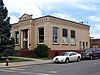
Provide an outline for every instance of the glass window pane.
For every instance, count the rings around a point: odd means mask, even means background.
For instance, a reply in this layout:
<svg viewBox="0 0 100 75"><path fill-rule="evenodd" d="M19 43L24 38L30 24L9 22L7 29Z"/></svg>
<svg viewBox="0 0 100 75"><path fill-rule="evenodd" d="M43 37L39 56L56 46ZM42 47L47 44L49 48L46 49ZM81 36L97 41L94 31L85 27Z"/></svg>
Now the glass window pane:
<svg viewBox="0 0 100 75"><path fill-rule="evenodd" d="M71 30L71 44L74 45L76 44L75 36L76 34L75 35L75 30Z"/></svg>
<svg viewBox="0 0 100 75"><path fill-rule="evenodd" d="M57 27L53 27L53 43L58 43L58 28Z"/></svg>
<svg viewBox="0 0 100 75"><path fill-rule="evenodd" d="M63 37L67 37L67 29L63 29Z"/></svg>
<svg viewBox="0 0 100 75"><path fill-rule="evenodd" d="M71 38L75 38L75 31L73 30L71 30Z"/></svg>
<svg viewBox="0 0 100 75"><path fill-rule="evenodd" d="M71 38L71 44L75 44L75 38Z"/></svg>
<svg viewBox="0 0 100 75"><path fill-rule="evenodd" d="M56 43L58 42L58 37L57 36L53 36L53 42Z"/></svg>
<svg viewBox="0 0 100 75"><path fill-rule="evenodd" d="M62 40L63 43L68 43L67 31L68 30L64 28L63 30L62 28L62 38L63 42Z"/></svg>
<svg viewBox="0 0 100 75"><path fill-rule="evenodd" d="M39 43L43 43L44 41L44 36L39 36Z"/></svg>
<svg viewBox="0 0 100 75"><path fill-rule="evenodd" d="M39 35L44 35L44 28L39 28Z"/></svg>
<svg viewBox="0 0 100 75"><path fill-rule="evenodd" d="M39 28L38 29L38 43L43 43L44 41L44 29L45 28L41 27Z"/></svg>
<svg viewBox="0 0 100 75"><path fill-rule="evenodd" d="M53 35L57 35L58 29L59 28L55 27L53 29Z"/></svg>
<svg viewBox="0 0 100 75"><path fill-rule="evenodd" d="M19 44L19 32L15 32L15 43L18 44Z"/></svg>

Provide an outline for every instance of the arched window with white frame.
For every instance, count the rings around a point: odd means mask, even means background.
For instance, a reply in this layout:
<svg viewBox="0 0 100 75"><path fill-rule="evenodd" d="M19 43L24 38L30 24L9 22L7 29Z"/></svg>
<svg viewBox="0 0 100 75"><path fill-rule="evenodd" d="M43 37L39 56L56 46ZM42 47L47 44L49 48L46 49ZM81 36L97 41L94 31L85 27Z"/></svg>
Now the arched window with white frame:
<svg viewBox="0 0 100 75"><path fill-rule="evenodd" d="M58 44L59 42L59 28L57 27L53 27L53 44Z"/></svg>
<svg viewBox="0 0 100 75"><path fill-rule="evenodd" d="M38 30L38 44L40 44L44 43L44 27L39 27Z"/></svg>
<svg viewBox="0 0 100 75"><path fill-rule="evenodd" d="M62 43L64 44L68 44L68 29L64 28L62 30Z"/></svg>
<svg viewBox="0 0 100 75"><path fill-rule="evenodd" d="M76 34L75 30L71 30L71 45L76 45Z"/></svg>

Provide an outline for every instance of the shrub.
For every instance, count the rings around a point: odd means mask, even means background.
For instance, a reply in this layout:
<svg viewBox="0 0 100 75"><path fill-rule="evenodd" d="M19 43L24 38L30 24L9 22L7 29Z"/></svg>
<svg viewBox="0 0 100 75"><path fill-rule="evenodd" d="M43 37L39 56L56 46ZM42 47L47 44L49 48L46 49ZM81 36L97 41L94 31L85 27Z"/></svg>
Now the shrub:
<svg viewBox="0 0 100 75"><path fill-rule="evenodd" d="M34 47L34 52L35 56L41 58L48 57L48 46L44 44L40 45L38 45L35 49Z"/></svg>
<svg viewBox="0 0 100 75"><path fill-rule="evenodd" d="M20 52L16 50L4 50L3 56L20 56Z"/></svg>
<svg viewBox="0 0 100 75"><path fill-rule="evenodd" d="M21 53L19 51L15 50L14 49L11 55L12 56L18 56L16 57L21 56Z"/></svg>

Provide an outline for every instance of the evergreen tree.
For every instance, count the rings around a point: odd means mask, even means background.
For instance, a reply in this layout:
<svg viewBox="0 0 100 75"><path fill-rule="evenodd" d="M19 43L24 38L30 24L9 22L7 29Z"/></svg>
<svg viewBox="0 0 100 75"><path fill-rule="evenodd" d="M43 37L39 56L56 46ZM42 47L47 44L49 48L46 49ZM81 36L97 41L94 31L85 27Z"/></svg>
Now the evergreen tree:
<svg viewBox="0 0 100 75"><path fill-rule="evenodd" d="M10 38L11 32L11 26L10 21L10 17L8 17L8 11L6 7L4 6L3 1L4 0L0 0L0 53L1 55L3 51L4 53L5 49L6 51L9 50L14 49L14 39Z"/></svg>

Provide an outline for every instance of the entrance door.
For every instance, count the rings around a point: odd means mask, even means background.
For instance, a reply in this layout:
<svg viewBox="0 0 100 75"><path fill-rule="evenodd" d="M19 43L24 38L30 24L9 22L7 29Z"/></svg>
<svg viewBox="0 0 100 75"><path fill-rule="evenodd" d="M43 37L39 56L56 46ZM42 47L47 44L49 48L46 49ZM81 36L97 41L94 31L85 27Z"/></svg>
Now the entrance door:
<svg viewBox="0 0 100 75"><path fill-rule="evenodd" d="M24 30L23 31L23 49L28 49L28 29Z"/></svg>

